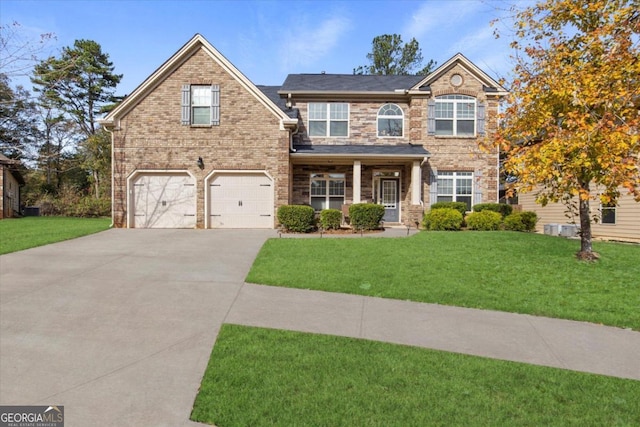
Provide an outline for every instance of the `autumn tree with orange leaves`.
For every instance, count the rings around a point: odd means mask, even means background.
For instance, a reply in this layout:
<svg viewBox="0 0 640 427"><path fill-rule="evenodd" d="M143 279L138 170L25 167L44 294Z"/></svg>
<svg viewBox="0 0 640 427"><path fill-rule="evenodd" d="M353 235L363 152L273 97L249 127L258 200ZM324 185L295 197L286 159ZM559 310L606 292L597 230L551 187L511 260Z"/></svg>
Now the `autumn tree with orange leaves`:
<svg viewBox="0 0 640 427"><path fill-rule="evenodd" d="M640 61L639 56L640 0L544 0L531 7L515 10L515 40L512 44L516 64L509 102L501 115L501 125L493 140L506 155L505 172L518 178L515 187L519 192L535 192L537 203L562 202L579 213L581 237L580 259L593 260L599 256L592 249L591 223L597 219L589 205L598 203L615 204L622 192L629 192L640 202Z"/></svg>

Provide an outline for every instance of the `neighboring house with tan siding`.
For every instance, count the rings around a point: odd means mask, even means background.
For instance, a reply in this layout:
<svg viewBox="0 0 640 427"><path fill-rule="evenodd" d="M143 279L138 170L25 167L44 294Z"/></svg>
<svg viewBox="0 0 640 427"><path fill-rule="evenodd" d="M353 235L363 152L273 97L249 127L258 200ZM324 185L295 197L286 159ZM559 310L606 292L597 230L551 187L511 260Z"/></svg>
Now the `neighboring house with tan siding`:
<svg viewBox="0 0 640 427"><path fill-rule="evenodd" d="M592 223L592 237L600 239L636 242L640 243L640 203L636 202L631 195L625 194L625 190L621 189L621 196L616 207L601 206L598 201L591 201L592 216L598 219L598 223ZM523 210L535 211L539 219L537 226L537 232L544 232L544 226L550 224L580 224L577 213L572 216L568 212L566 206L561 203L550 203L544 207L535 203L535 193L519 194L518 201Z"/></svg>
<svg viewBox="0 0 640 427"><path fill-rule="evenodd" d="M277 207L289 204L308 204L319 210L366 202L385 205L385 224L416 224L435 201L464 201L470 209L473 204L498 200L498 154L480 151L478 141L495 128L499 102L507 90L459 53L427 76L385 76L318 74L290 74L281 86L259 86L252 83L200 35L196 35L100 122L113 134L113 220L116 227L275 228Z"/></svg>
<svg viewBox="0 0 640 427"><path fill-rule="evenodd" d="M19 170L20 161L10 159L0 153L0 193L2 196L0 202L0 219L14 217L20 214L21 196L20 188L25 184L24 178Z"/></svg>

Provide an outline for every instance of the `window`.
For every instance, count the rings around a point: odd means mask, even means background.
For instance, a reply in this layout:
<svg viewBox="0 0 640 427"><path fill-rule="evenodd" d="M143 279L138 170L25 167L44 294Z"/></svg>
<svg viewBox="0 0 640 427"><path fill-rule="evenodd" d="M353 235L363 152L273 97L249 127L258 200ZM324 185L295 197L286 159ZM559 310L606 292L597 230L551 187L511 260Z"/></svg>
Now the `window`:
<svg viewBox="0 0 640 427"><path fill-rule="evenodd" d="M449 172L439 171L437 177L437 202L462 202L466 203L468 211L471 211L472 205L473 183L473 172Z"/></svg>
<svg viewBox="0 0 640 427"><path fill-rule="evenodd" d="M192 124L201 125L207 125L211 124L211 86L191 86L191 96Z"/></svg>
<svg viewBox="0 0 640 427"><path fill-rule="evenodd" d="M471 136L475 136L476 99L472 97L464 95L446 95L435 98L435 135Z"/></svg>
<svg viewBox="0 0 640 427"><path fill-rule="evenodd" d="M220 90L219 85L183 85L182 90L182 125L205 125L210 126L220 125Z"/></svg>
<svg viewBox="0 0 640 427"><path fill-rule="evenodd" d="M616 224L616 205L611 203L607 204L603 204L601 207L601 220L602 224Z"/></svg>
<svg viewBox="0 0 640 427"><path fill-rule="evenodd" d="M318 173L313 173L310 179L310 203L314 210L319 211L326 209L340 209L344 203L345 185L345 173L330 173L326 174Z"/></svg>
<svg viewBox="0 0 640 427"><path fill-rule="evenodd" d="M308 131L310 136L335 137L344 136L348 136L348 129L349 107L348 103L308 103L309 124Z"/></svg>
<svg viewBox="0 0 640 427"><path fill-rule="evenodd" d="M378 123L378 137L403 137L403 112L401 108L394 104L385 104L378 112L377 125Z"/></svg>

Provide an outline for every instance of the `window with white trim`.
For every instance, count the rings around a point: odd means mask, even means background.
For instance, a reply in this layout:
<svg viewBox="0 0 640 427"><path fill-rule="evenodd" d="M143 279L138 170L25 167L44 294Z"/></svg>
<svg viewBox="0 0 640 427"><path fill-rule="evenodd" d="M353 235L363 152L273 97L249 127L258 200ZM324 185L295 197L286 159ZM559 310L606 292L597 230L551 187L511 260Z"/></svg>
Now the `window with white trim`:
<svg viewBox="0 0 640 427"><path fill-rule="evenodd" d="M616 224L616 205L613 203L606 204L601 204L601 224Z"/></svg>
<svg viewBox="0 0 640 427"><path fill-rule="evenodd" d="M211 86L207 85L191 85L191 112L192 124L197 125L211 125Z"/></svg>
<svg viewBox="0 0 640 427"><path fill-rule="evenodd" d="M316 212L325 209L340 209L344 203L345 189L345 173L313 173L310 177L310 203Z"/></svg>
<svg viewBox="0 0 640 427"><path fill-rule="evenodd" d="M379 137L403 137L403 129L404 117L402 109L398 106L394 104L385 104L379 109L377 117L377 128Z"/></svg>
<svg viewBox="0 0 640 427"><path fill-rule="evenodd" d="M337 137L348 136L349 107L349 103L308 103L308 130L309 136L332 137Z"/></svg>
<svg viewBox="0 0 640 427"><path fill-rule="evenodd" d="M474 136L476 124L476 98L464 95L443 95L435 98L435 135L468 136Z"/></svg>
<svg viewBox="0 0 640 427"><path fill-rule="evenodd" d="M445 171L438 171L437 180L437 202L462 202L466 203L468 211L471 211L473 203L473 172Z"/></svg>

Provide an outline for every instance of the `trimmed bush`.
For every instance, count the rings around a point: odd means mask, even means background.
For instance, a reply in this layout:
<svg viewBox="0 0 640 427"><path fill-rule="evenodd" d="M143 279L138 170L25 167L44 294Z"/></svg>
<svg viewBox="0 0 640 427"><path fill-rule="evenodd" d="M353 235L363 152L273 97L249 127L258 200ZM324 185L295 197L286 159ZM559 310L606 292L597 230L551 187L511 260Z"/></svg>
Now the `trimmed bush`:
<svg viewBox="0 0 640 427"><path fill-rule="evenodd" d="M465 215L467 210L467 206L466 203L462 202L438 202L431 205L431 210L438 209L454 209L460 212L464 218Z"/></svg>
<svg viewBox="0 0 640 427"><path fill-rule="evenodd" d="M380 228L380 223L384 215L384 205L361 203L358 204L352 204L349 208L349 215L351 226L357 230L374 230Z"/></svg>
<svg viewBox="0 0 640 427"><path fill-rule="evenodd" d="M429 212L424 215L423 222L423 226L425 230L434 231L453 231L460 230L463 220L463 216L459 210L451 208L438 208L434 209L432 208Z"/></svg>
<svg viewBox="0 0 640 427"><path fill-rule="evenodd" d="M502 221L502 216L499 212L495 212L491 210L482 210L482 211L470 213L465 219L468 228L472 230L485 231L494 231L499 229Z"/></svg>
<svg viewBox="0 0 640 427"><path fill-rule="evenodd" d="M342 211L335 209L325 209L320 212L320 223L323 229L328 230L335 229L339 229L341 224L342 216Z"/></svg>
<svg viewBox="0 0 640 427"><path fill-rule="evenodd" d="M286 205L278 207L277 216L279 222L287 231L298 232L309 232L314 228L315 222L315 211L311 206L299 205Z"/></svg>
<svg viewBox="0 0 640 427"><path fill-rule="evenodd" d="M534 231L537 221L537 213L530 211L523 211L514 213L504 218L504 226L506 230L526 232Z"/></svg>
<svg viewBox="0 0 640 427"><path fill-rule="evenodd" d="M486 211L486 210L500 213L503 218L511 214L512 214L513 208L512 206L504 203L481 203L473 206L473 211L476 212Z"/></svg>

